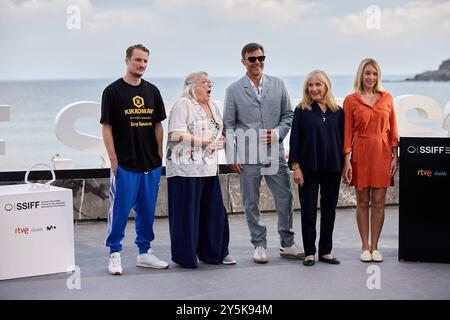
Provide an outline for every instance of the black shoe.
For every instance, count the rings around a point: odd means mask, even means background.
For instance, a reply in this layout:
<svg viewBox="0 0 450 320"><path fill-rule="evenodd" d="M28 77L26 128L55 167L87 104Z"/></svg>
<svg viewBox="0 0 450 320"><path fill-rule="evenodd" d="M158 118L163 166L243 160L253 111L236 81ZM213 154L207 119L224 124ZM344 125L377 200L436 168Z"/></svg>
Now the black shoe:
<svg viewBox="0 0 450 320"><path fill-rule="evenodd" d="M314 259L312 260L306 259L303 261L303 265L306 266L313 266L315 264L315 260Z"/></svg>
<svg viewBox="0 0 450 320"><path fill-rule="evenodd" d="M319 255L319 261L324 262L330 264L340 264L340 261L335 258L327 259L329 258L324 258L324 257Z"/></svg>

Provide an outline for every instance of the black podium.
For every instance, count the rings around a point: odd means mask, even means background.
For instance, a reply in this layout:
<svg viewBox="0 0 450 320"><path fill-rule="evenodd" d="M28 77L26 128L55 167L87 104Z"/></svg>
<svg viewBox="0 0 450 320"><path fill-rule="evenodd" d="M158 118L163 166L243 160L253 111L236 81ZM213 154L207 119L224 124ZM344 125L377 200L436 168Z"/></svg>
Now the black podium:
<svg viewBox="0 0 450 320"><path fill-rule="evenodd" d="M450 262L450 138L400 137L399 224L399 260L408 261L439 262Z"/></svg>

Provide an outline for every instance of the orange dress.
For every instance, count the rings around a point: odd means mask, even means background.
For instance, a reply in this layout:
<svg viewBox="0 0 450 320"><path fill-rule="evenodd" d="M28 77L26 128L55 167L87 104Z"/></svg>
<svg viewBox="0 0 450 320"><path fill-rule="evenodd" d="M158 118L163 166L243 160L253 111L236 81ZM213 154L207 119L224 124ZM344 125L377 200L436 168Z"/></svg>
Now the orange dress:
<svg viewBox="0 0 450 320"><path fill-rule="evenodd" d="M371 107L363 101L359 93L354 93L349 95L345 98L343 106L345 122L344 129L344 145L343 150L344 154L352 152L351 161L353 171L352 178L352 183L359 192L368 187L385 188L393 185L393 180L390 175L390 166L392 158L392 147L398 147L398 131L392 95L386 92L382 92L376 103Z"/></svg>

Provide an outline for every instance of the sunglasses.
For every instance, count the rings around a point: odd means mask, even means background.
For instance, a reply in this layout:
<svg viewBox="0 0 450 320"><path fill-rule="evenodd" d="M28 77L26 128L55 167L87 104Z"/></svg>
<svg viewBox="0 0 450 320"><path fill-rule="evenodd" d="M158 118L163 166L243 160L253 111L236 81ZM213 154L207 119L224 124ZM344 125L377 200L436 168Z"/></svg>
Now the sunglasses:
<svg viewBox="0 0 450 320"><path fill-rule="evenodd" d="M262 55L263 56L257 56L259 57L252 56L245 59L252 63L256 62L257 59L259 62L263 62L265 60L266 56Z"/></svg>

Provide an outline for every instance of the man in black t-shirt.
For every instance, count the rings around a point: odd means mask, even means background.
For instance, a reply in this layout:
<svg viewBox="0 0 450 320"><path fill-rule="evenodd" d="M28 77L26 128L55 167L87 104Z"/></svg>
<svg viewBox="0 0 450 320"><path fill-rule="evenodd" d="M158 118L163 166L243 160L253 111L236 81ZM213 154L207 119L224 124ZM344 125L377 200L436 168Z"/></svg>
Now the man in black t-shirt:
<svg viewBox="0 0 450 320"><path fill-rule="evenodd" d="M157 87L141 78L145 72L148 62L149 50L139 43L127 49L125 62L127 67L127 71L124 77L117 80L108 86L103 93L101 119L103 139L110 159L111 165L110 207L108 217L108 237L105 243L110 249L108 272L114 275L119 275L123 273L120 254L122 247L121 243L131 207L135 212L136 238L135 242L139 249L136 265L141 267L160 268L168 268L168 263L161 260L153 254L150 243L154 239L153 226L160 177L162 169L162 155L163 133L162 122L166 117L163 101Z"/></svg>

